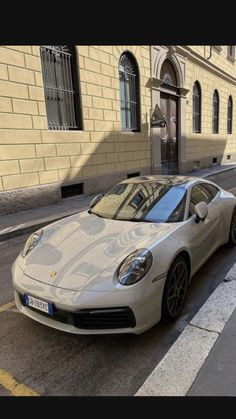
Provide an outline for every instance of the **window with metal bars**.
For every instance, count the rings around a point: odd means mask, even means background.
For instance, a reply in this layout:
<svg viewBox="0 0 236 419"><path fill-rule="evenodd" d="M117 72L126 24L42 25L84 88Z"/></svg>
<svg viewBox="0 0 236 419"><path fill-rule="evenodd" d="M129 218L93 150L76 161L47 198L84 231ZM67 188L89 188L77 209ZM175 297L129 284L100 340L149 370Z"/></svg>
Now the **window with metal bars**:
<svg viewBox="0 0 236 419"><path fill-rule="evenodd" d="M230 95L228 99L227 114L227 132L228 134L232 134L232 127L233 111L233 105L232 96Z"/></svg>
<svg viewBox="0 0 236 419"><path fill-rule="evenodd" d="M140 113L139 90L139 78L138 67L132 55L128 53L125 53L121 55L119 62L119 69L120 91L121 120L122 130L125 131L140 131Z"/></svg>
<svg viewBox="0 0 236 419"><path fill-rule="evenodd" d="M75 47L71 46L40 46L41 57L43 78L45 95L46 108L48 123L48 128L54 130L75 130L82 129L80 98L78 90L78 86L77 69Z"/></svg>
<svg viewBox="0 0 236 419"><path fill-rule="evenodd" d="M218 133L219 131L219 95L217 91L218 90L215 90L213 96L213 105L212 122L212 129L213 133Z"/></svg>
<svg viewBox="0 0 236 419"><path fill-rule="evenodd" d="M200 85L197 81L194 83L193 90L193 132L198 133L202 132L201 131L201 90Z"/></svg>

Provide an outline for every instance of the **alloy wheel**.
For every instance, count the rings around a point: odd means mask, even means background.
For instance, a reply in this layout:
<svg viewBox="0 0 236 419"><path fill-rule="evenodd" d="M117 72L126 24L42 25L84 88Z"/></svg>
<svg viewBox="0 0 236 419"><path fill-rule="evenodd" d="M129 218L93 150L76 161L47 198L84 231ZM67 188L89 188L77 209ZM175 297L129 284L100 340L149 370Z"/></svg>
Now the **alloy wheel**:
<svg viewBox="0 0 236 419"><path fill-rule="evenodd" d="M186 264L184 260L180 260L180 261L176 263L173 270L172 270L167 293L167 304L168 310L172 318L177 317L181 310L184 304L186 298L188 286L188 269Z"/></svg>

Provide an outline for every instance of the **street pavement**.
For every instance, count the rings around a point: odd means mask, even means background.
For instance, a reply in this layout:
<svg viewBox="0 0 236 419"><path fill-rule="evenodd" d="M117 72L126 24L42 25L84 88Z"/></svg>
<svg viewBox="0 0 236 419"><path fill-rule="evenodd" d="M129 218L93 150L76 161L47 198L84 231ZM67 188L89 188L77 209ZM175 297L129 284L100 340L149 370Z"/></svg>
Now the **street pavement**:
<svg viewBox="0 0 236 419"><path fill-rule="evenodd" d="M36 395L119 396L132 396L137 394L152 373L156 369L175 346L177 341L183 338L190 324L218 288L236 261L236 249L219 248L194 277L192 281L187 302L182 314L177 321L168 325L158 324L141 336L86 336L72 335L48 328L24 316L12 305L13 295L11 284L11 265L21 250L30 232L36 230L38 226L88 208L91 197L86 198L74 198L49 207L24 211L20 213L0 217L0 228L2 235L0 242L0 264L1 268L0 285L0 396L11 395L18 391L26 395ZM234 323L236 319L236 312L233 312L219 336L210 348L212 348L199 370L190 388L183 394L188 396L209 395L236 395L236 377L234 348L236 344L236 334L234 330ZM193 175L204 176L228 189L236 187L236 165L225 167L214 167L199 173L194 171ZM185 348L181 343L177 358Z"/></svg>

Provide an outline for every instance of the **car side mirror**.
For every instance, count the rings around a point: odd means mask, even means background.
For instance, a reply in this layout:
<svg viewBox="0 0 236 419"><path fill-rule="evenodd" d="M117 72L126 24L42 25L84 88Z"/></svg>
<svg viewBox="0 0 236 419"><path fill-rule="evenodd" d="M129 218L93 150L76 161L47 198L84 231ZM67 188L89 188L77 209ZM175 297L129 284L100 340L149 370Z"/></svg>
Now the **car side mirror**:
<svg viewBox="0 0 236 419"><path fill-rule="evenodd" d="M196 214L196 218L195 219L196 223L203 222L207 216L208 212L208 207L206 203L207 202L201 201L203 202L199 202L194 208Z"/></svg>
<svg viewBox="0 0 236 419"><path fill-rule="evenodd" d="M103 198L104 194L98 194L100 195L96 195L92 200L90 203L89 207L90 209L92 208Z"/></svg>

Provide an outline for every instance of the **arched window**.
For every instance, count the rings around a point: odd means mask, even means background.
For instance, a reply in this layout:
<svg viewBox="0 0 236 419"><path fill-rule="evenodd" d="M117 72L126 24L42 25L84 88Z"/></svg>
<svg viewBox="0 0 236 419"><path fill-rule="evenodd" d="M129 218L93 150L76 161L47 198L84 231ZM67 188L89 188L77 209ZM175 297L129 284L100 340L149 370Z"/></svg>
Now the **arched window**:
<svg viewBox="0 0 236 419"><path fill-rule="evenodd" d="M233 112L233 102L231 94L228 99L227 114L227 132L228 134L232 134L232 128Z"/></svg>
<svg viewBox="0 0 236 419"><path fill-rule="evenodd" d="M213 133L219 133L219 95L217 90L215 90L213 96L213 104L212 121L212 129Z"/></svg>
<svg viewBox="0 0 236 419"><path fill-rule="evenodd" d="M202 132L201 131L201 90L199 82L196 81L193 86L193 132L198 133Z"/></svg>
<svg viewBox="0 0 236 419"><path fill-rule="evenodd" d="M139 91L139 78L138 67L135 60L130 53L125 53L121 55L119 62L119 69L120 91L120 95L121 117L122 130L135 131L140 131L140 114Z"/></svg>
<svg viewBox="0 0 236 419"><path fill-rule="evenodd" d="M66 45L62 46L40 46L43 78L45 95L46 109L49 129L58 130L71 130L82 129L81 112L80 99L78 89L77 67L75 47Z"/></svg>
<svg viewBox="0 0 236 419"><path fill-rule="evenodd" d="M163 62L161 69L160 75L160 79L166 84L171 84L169 85L177 86L177 82L176 75L174 68L171 62L167 59Z"/></svg>

